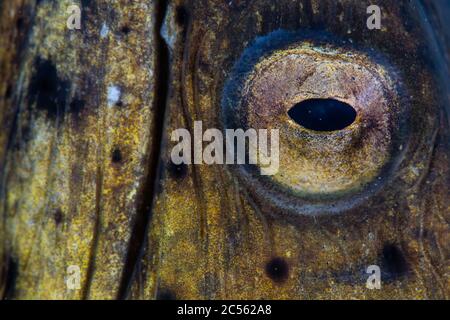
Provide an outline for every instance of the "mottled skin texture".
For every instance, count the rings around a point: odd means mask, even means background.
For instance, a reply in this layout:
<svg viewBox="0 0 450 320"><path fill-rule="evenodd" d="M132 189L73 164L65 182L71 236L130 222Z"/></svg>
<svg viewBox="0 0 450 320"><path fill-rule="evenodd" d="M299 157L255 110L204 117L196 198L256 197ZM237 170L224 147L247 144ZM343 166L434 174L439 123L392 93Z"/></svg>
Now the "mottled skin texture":
<svg viewBox="0 0 450 320"><path fill-rule="evenodd" d="M2 92L9 83L13 86L14 94L1 104L7 116L11 108L14 117L5 118L1 151L6 154L2 159L2 237L4 261L13 261L19 275L6 295L16 298L115 298L119 289L135 218L142 201L142 189L148 173L153 152L154 134L155 51L153 38L155 29L154 4L130 4L126 1L110 3L83 3L82 31L66 29L67 7L72 1L42 1L37 5L31 0L21 6L5 1L2 10L2 24L7 33L15 33L15 22L8 20L11 15L17 19L25 19L24 28L26 47L20 54L18 72L2 72ZM79 265L82 276L82 289L77 291L66 290L65 279L68 265ZM116 105L108 105L107 94L108 86L117 86L122 93ZM3 48L1 55L6 67L10 68L8 57L13 41ZM99 34L104 23L110 31L102 38ZM123 31L126 26L130 27L129 33ZM51 109L55 100L59 104ZM134 19L130 23L128 15Z"/></svg>
<svg viewBox="0 0 450 320"><path fill-rule="evenodd" d="M263 1L131 1L82 1L82 30L66 30L68 1L23 1L3 1L0 5L0 126L0 244L0 294L6 299L96 299L212 298L293 299L449 298L449 288L449 145L448 96L439 90L444 81L433 65L433 50L415 6L399 1L377 1L383 12L382 31L366 29L366 9L370 1L333 0ZM333 209L311 217L306 207L311 201L293 194L289 188L229 166L176 166L170 163L171 131L180 127L192 130L194 121L202 119L204 128L226 128L222 114L223 89L234 64L255 38L279 30L322 30L347 41L346 51L357 45L383 54L400 74L399 96L408 98L407 135L400 151L389 150L388 161L398 161L398 168L384 179L382 188L372 193L347 194ZM365 269L375 263L382 268L382 290L367 290ZM68 290L64 282L68 265L81 266L81 290ZM120 88L120 99L111 106L106 95L110 86ZM315 199L313 205L327 205L329 200ZM448 60L448 43L443 42L444 54ZM101 35L102 26L108 26L106 35Z"/></svg>

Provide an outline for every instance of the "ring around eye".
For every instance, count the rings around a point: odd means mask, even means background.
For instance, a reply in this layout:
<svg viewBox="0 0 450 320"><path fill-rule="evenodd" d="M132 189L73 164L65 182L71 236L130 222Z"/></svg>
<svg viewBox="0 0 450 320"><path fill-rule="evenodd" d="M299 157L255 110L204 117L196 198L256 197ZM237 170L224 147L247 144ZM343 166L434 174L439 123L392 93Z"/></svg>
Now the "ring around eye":
<svg viewBox="0 0 450 320"><path fill-rule="evenodd" d="M398 74L382 58L348 45L328 36L318 35L305 36L285 31L278 31L264 37L258 38L253 45L246 49L234 67L225 85L222 98L222 111L227 128L280 129L280 165L277 174L267 177L259 176L257 168L241 167L239 175L252 184L261 184L257 189L270 197L278 198L287 196L288 207L293 207L292 199L300 201L300 205L308 204L311 211L327 211L327 204L344 199L355 200L357 194L367 196L367 192L376 190L392 171L398 146L403 143L406 111L408 105L399 95Z"/></svg>

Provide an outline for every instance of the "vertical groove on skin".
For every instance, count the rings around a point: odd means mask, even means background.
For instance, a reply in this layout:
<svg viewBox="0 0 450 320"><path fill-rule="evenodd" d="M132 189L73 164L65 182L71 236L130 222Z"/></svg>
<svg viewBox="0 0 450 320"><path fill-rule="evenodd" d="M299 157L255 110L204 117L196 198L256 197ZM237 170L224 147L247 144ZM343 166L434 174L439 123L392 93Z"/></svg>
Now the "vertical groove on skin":
<svg viewBox="0 0 450 320"><path fill-rule="evenodd" d="M0 136L0 226L1 233L0 236L0 277L0 299L9 299L14 293L14 289L18 273L18 263L11 256L12 252L10 241L8 241L7 218L7 185L8 175L11 167L8 150L11 150L15 146L19 125L20 106L21 94L16 93L19 81L19 70L21 70L24 63L23 57L27 50L30 40L30 36L35 17L35 6L27 1L23 1L19 4L15 5L11 3L9 9L16 8L14 16L10 16L8 8L5 1L0 4L0 13L3 23L0 23L0 34L7 34L14 19L19 30L17 34L8 38L6 35L0 41L0 45L6 44L6 49L10 45L14 53L9 56L10 61L3 56L1 57L5 67L0 70L0 83L3 82L11 81L5 96L0 98L0 108L3 112L0 116L0 124L5 132L4 139ZM2 263L4 267L5 279L1 273ZM10 64L8 69L6 66L8 61ZM8 104L8 99L12 100ZM18 22L20 19L20 28Z"/></svg>
<svg viewBox="0 0 450 320"><path fill-rule="evenodd" d="M83 29L90 27L69 46L46 48L46 43L63 41L64 32L55 32L52 2L46 1L20 0L14 5L0 0L0 31L11 54L0 56L7 68L0 71L0 93L10 98L0 101L0 123L5 127L0 137L0 217L5 216L0 222L0 299L6 292L7 299L90 298L132 297L128 293L131 280L138 298L183 298L324 299L447 298L450 293L445 284L445 262L448 196L449 105L447 97L434 94L438 83L428 79L427 69L418 57L429 48L431 60L434 46L412 29L403 31L404 22L412 23L410 9L398 17L397 6L408 8L410 4L383 3L382 11L390 11L381 22L389 32L366 31L364 3L346 0L256 1L221 2L212 0L188 6L189 18L181 11L178 21L193 24L196 28L184 29L188 36L181 38L181 29L175 34L177 43L170 65L152 65L162 58L152 53L165 43L158 36L158 18L165 15L154 7L167 9L166 1L147 2L152 16L145 31L148 40L138 39L146 50L140 63L131 67L132 58L114 72L103 70L105 66L113 68L129 51L123 50L105 63L113 46L96 45L101 21L115 27L116 18L131 2L123 1L118 11L101 9L93 1L83 0ZM160 145L154 145L152 137L169 133L168 113L152 114L173 106L171 117L176 125L193 123L194 119L214 119L217 99L227 67L240 53L241 45L278 27L290 29L325 28L332 33L390 54L408 76L406 88L414 94L412 143L400 145L401 159L412 160L400 168L391 184L376 197L366 199L361 206L341 216L286 219L274 204L253 194L225 169L218 166L203 170L189 169L183 184L169 175L161 180L161 198L156 195L158 176ZM47 122L29 130L33 151L26 144L24 129L35 120L36 114L23 111L26 94L20 87L28 77L27 61L38 53L53 60L65 79L69 73L78 97L86 97L86 105L80 116L80 125L71 127L74 117L67 117L56 132L52 126L46 135L38 137ZM152 56L150 82L158 81L157 87L144 85L126 93L134 103L131 112L151 110L150 114L121 121L127 105L104 112L103 89L107 81L146 67L147 56ZM410 263L411 273L408 277L399 276L379 290L365 291L366 265L378 262L384 242L398 246L387 260L391 270L404 270L402 259ZM9 8L28 3L30 19L34 19L34 6L41 1L42 14L36 15L37 25L26 18L20 23L23 32L42 30L30 38L30 49L22 37L2 27L15 25L16 17L9 19ZM33 158L40 167L47 162L46 147L56 133L65 139L55 141L58 149L57 168L46 178L44 174L26 174L27 158ZM280 285L264 275L264 262L279 256L289 262L289 277ZM82 291L68 291L63 280L66 264L80 263L83 271ZM127 160L109 170L111 145L105 123L120 126L111 136ZM55 207L62 209L66 218L57 229L52 221ZM133 198L122 198L129 189L116 178L132 182ZM128 124L143 135L121 135ZM126 231L120 234L120 249L111 243L119 228ZM36 181L50 178L45 195ZM309 5L310 19L303 6L297 11L290 7L300 3ZM48 205L48 216L41 217L47 210L35 210L35 203ZM31 255L31 236L40 238ZM162 73L169 69L174 78L168 82ZM38 225L30 227L25 223L37 216ZM102 40L106 43L116 36L122 40L126 36L120 33ZM169 97L160 97L161 86L170 92ZM111 195L106 192L119 185L121 189ZM186 198L186 206L176 206L182 197ZM199 224L200 211L208 229ZM432 15L423 11L425 25ZM133 38L138 30L132 28L127 38ZM283 273L275 272L275 279L284 279ZM12 149L4 149L10 136ZM331 14L331 5L336 5L336 14ZM442 33L442 27L435 25L436 33ZM129 155L138 160L129 165ZM440 129L432 123L441 119ZM127 137L136 137L138 141L129 142ZM204 231L200 242L198 228ZM164 261L158 259L161 252L165 254ZM155 234L144 230L155 227ZM294 23L301 14L302 23ZM177 239L166 235L173 231ZM133 79L142 79L139 72Z"/></svg>
<svg viewBox="0 0 450 320"><path fill-rule="evenodd" d="M0 263L0 272L4 272L0 274L0 279L3 283L0 283L0 300L7 300L14 299L15 288L16 282L18 275L18 262L11 256L4 257L3 267Z"/></svg>
<svg viewBox="0 0 450 320"><path fill-rule="evenodd" d="M99 241L99 237L101 230L101 200L102 192L103 172L101 166L99 165L97 170L96 187L96 204L95 208L96 218L93 233L93 237L92 244L90 252L88 269L87 270L87 274L82 296L84 300L88 299L91 286L95 270L95 260Z"/></svg>
<svg viewBox="0 0 450 320"><path fill-rule="evenodd" d="M200 59L204 42L204 36L192 37L193 24L190 20L186 32L183 33L183 40L185 44L183 48L183 55L181 67L181 75L180 98L181 96L184 115L184 121L189 124L189 129L192 133L193 128L191 115L189 117L188 91L183 83L186 83L190 72L192 75L192 105L195 110L195 114L201 114L199 107L200 106L199 85L199 78L195 70L200 70ZM208 210L204 199L208 198L205 193L204 183L200 171L196 166L192 166L192 182L194 186L194 190L198 205L199 215L199 235L205 255L207 258L209 253L210 244L208 224ZM212 298L207 288L206 281L202 287L203 295L208 299ZM206 273L209 267L209 260L205 258L204 265L199 265L199 269L203 267ZM196 43L193 47L193 51L190 55L190 43ZM190 35L190 37L186 37L186 33Z"/></svg>
<svg viewBox="0 0 450 320"><path fill-rule="evenodd" d="M16 51L16 55L12 60L22 61L21 56L28 46L30 36L32 28L31 26L34 24L35 12L34 7L26 7L23 3L21 7L17 12L18 13L25 11L29 14L29 18L26 23L22 24L22 29L26 30L22 33L25 35L18 40L20 44ZM6 130L10 130L4 135L7 136L6 141L5 150L9 150L14 146L17 130L17 126L20 110L21 103L17 102L21 99L12 93L13 102L11 104L15 108L12 112L12 118L11 123ZM6 151L0 159L0 167L4 168L0 173L1 188L0 192L0 200L5 200L6 191L6 171L7 153ZM6 74L4 74L5 70L1 70L0 79L2 81L6 81ZM3 211L3 221L6 221L6 201L5 201ZM24 62L19 62L15 65L16 69L16 72L21 69L21 65ZM3 114L0 121L4 120L5 115ZM3 6L0 12L3 12ZM0 31L4 31L1 27ZM6 230L4 230L4 234L6 234ZM15 91L14 86L12 91Z"/></svg>
<svg viewBox="0 0 450 320"><path fill-rule="evenodd" d="M155 12L156 24L155 31L156 47L155 86L155 98L153 107L155 111L155 130L152 136L154 143L150 143L148 155L152 155L148 163L148 171L140 193L140 198L138 201L138 208L133 226L125 263L122 274L119 288L117 296L118 299L126 299L129 295L133 277L136 271L136 267L143 252L146 242L146 236L150 219L151 219L153 203L157 182L158 169L161 156L161 144L164 126L166 104L169 82L168 76L169 72L168 48L160 33L164 20L168 5L167 0L161 0L156 3Z"/></svg>
<svg viewBox="0 0 450 320"><path fill-rule="evenodd" d="M370 298L422 296L415 291L416 281L412 278L402 279L402 286L387 286L381 293L364 291L366 263L374 263L378 257L379 244L386 241L395 242L396 233L406 236L408 224L401 220L396 226L389 217L408 213L398 208L403 194L392 188L374 199L367 199L360 208L348 210L345 216L284 221L274 216L282 210L271 209L269 201L253 196L257 204L243 213L229 204L230 208L220 211L221 204L229 201L231 186L222 183L219 176L226 171L219 168L201 170L198 174L204 183L201 190L205 195L203 202L207 202L210 246L207 253L198 238L199 220L198 200L187 193L181 193L187 198L190 206L178 207L173 205L181 197L178 189L165 189L155 212L155 217L161 215L164 222L169 221L159 232L176 232L176 237L155 239L163 247L161 251L166 253L163 264L147 263L147 269L164 284L163 288L170 288L183 298L195 298L211 292L218 298L238 297L243 298L302 298L351 297ZM288 29L295 28L291 24L297 13L290 15L284 1L277 2L272 12L268 7L269 1L260 1L244 14L242 8L230 2L230 12L208 7L211 2L196 5L190 13L196 26L188 38L195 39L203 38L208 45L201 49L201 68L188 69L182 83L188 90L186 107L190 116L188 120L213 118L217 108L215 102L224 80L220 70L226 76L228 69L224 65L231 64L241 52L241 43L246 44L254 40L255 33L264 34L279 26L280 19ZM374 37L366 37L368 31L354 30L355 21L364 27L366 15L360 2L340 1L332 8L335 1L316 1L302 0L303 4L310 4L310 11L320 9L312 20L317 29L323 25L331 32L336 31L336 36L362 44L394 54L397 50L384 44L390 37L373 32ZM274 253L290 262L292 277L276 290L273 289L275 284L264 276L264 262L261 258L270 259ZM174 75L186 68L181 62L180 50L174 50ZM185 42L184 56L194 56L197 52L198 42ZM258 209L270 223L268 232L263 229L263 224L255 219ZM212 279L216 275L223 276L222 288L216 291ZM240 233L246 234L244 214L252 223L248 238L241 237ZM176 96L177 92L183 94L183 90L175 90L170 99L176 107L183 97ZM207 273L197 264L200 256L209 262ZM396 15L389 15L383 23L398 26ZM260 240L270 236L273 244L270 251ZM243 193L242 202L247 209L251 197ZM405 259L411 259L411 248L404 248ZM407 38L396 36L397 43L412 42ZM313 26L306 17L300 29ZM153 293L156 281L148 283L149 292ZM406 51L412 56L416 53L411 45ZM166 185L174 185L174 179L166 178ZM234 251L239 240L241 256ZM189 215L191 207L195 207L197 215ZM187 250L196 259L186 259ZM205 292L204 283L210 285L211 291ZM174 79L172 86L178 89L178 79ZM325 17L322 13L322 3L327 8ZM334 9L341 20L335 22ZM260 33L247 26L255 26ZM195 233L187 227L195 226ZM395 11L394 3L388 9ZM179 116L173 122L181 123ZM197 83L193 81L194 77L201 80ZM199 101L195 99L196 92L200 97ZM403 144L399 150L407 150ZM356 294L355 287L362 289ZM352 12L356 18L348 16ZM200 187L193 185L192 190Z"/></svg>

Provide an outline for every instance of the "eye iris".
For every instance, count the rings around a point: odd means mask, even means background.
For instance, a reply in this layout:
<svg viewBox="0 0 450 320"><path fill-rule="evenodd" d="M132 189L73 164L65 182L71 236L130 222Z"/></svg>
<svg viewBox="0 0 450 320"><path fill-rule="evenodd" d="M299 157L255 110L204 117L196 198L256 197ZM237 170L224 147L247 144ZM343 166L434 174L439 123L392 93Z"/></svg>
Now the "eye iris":
<svg viewBox="0 0 450 320"><path fill-rule="evenodd" d="M324 210L322 203L347 200L356 195L361 196L379 189L396 164L397 148L405 143L404 124L400 119L407 114L408 102L399 95L401 83L398 72L383 56L334 43L304 39L301 34L284 33L268 34L252 46L246 49L236 64L225 84L222 99L223 116L228 128L279 129L280 156L278 172L269 178L261 178L253 167L241 167L238 172L252 189L256 183L264 187L253 189L264 197L272 197L275 202L289 210L295 203L309 210Z"/></svg>
<svg viewBox="0 0 450 320"><path fill-rule="evenodd" d="M354 108L347 104L338 100L332 99L308 99L293 106L288 112L289 117L300 125L308 129L319 131L332 131L341 130L349 126L355 121L357 113Z"/></svg>

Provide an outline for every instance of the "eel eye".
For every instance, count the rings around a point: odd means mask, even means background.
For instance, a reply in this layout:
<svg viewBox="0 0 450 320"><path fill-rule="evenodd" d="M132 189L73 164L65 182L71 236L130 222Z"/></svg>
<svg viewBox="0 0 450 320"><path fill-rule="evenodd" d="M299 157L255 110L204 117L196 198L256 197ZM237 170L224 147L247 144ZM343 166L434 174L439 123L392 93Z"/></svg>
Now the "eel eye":
<svg viewBox="0 0 450 320"><path fill-rule="evenodd" d="M335 40L305 39L300 35L285 31L279 31L257 39L253 45L246 49L232 71L225 85L222 102L222 109L227 128L280 129L279 171L271 177L257 177L256 170L246 167L241 168L245 176L251 176L253 180L264 180L265 188L282 193L289 193L299 199L321 200L339 199L346 195L352 195L374 184L379 185L392 163L396 149L405 135L401 133L408 103L403 101L398 94L401 81L394 70L383 57L344 45Z"/></svg>

